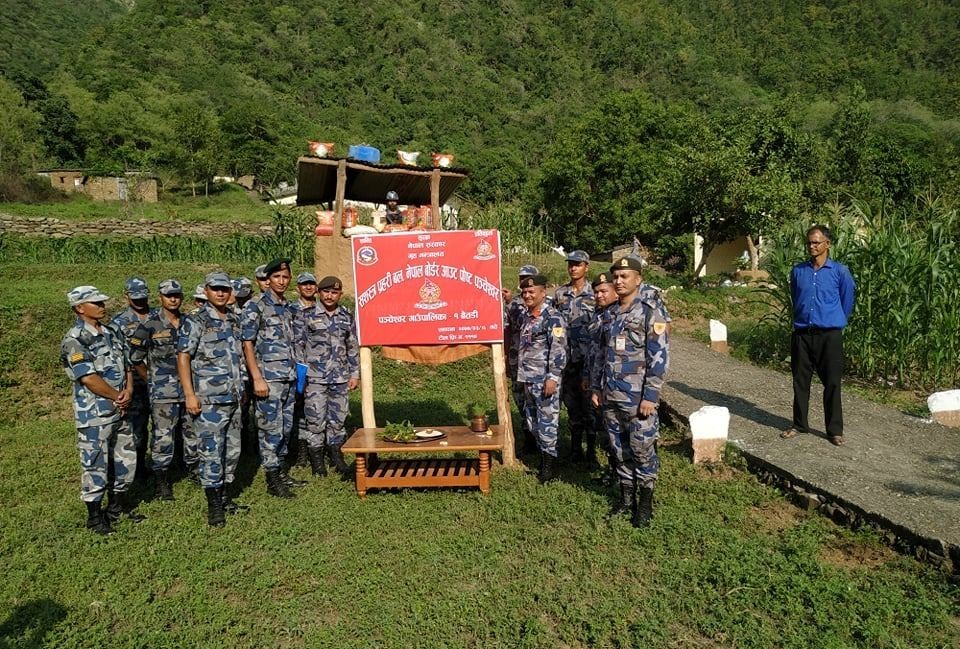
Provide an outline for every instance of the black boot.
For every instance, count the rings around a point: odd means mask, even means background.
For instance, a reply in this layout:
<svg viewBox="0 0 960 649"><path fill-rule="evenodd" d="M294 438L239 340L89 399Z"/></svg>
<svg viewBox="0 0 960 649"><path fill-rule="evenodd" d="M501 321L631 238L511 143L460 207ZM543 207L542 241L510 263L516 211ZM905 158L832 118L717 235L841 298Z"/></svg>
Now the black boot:
<svg viewBox="0 0 960 649"><path fill-rule="evenodd" d="M309 462L309 456L308 445L305 439L298 439L298 449L296 466L305 468L312 465Z"/></svg>
<svg viewBox="0 0 960 649"><path fill-rule="evenodd" d="M201 486L199 467L199 463L187 463L186 466L187 476L191 482L198 486Z"/></svg>
<svg viewBox="0 0 960 649"><path fill-rule="evenodd" d="M579 431L571 431L571 447L570 460L574 463L579 463L583 462L585 458L582 447L582 433Z"/></svg>
<svg viewBox="0 0 960 649"><path fill-rule="evenodd" d="M622 516L630 515L634 512L635 496L635 490L633 484L628 484L620 483L620 497L617 503L612 509L608 517L611 518Z"/></svg>
<svg viewBox="0 0 960 649"><path fill-rule="evenodd" d="M636 528L643 528L648 527L652 518L653 487L638 487L637 493L631 520L632 525Z"/></svg>
<svg viewBox="0 0 960 649"><path fill-rule="evenodd" d="M114 522L120 519L122 514L126 513L128 518L135 523L142 522L146 517L134 511L125 492L119 492L109 491L109 502L107 507L104 511L104 515L109 521Z"/></svg>
<svg viewBox="0 0 960 649"><path fill-rule="evenodd" d="M347 480L351 477L351 472L350 468L346 462L340 445L329 445L328 448L329 456L334 469L340 474L342 479Z"/></svg>
<svg viewBox="0 0 960 649"><path fill-rule="evenodd" d="M268 494L281 498L294 498L294 494L290 491L288 487L281 478L279 470L275 469L265 471L265 476Z"/></svg>
<svg viewBox="0 0 960 649"><path fill-rule="evenodd" d="M175 500L170 481L168 469L158 469L154 472L155 484L155 498L166 501L171 501Z"/></svg>
<svg viewBox="0 0 960 649"><path fill-rule="evenodd" d="M86 504L88 515L86 527L96 533L104 536L112 534L113 532L108 519L103 514L100 501L92 502L87 501Z"/></svg>
<svg viewBox="0 0 960 649"><path fill-rule="evenodd" d="M281 461L280 478L288 488L298 488L306 486L308 483L307 481L299 480L289 475L289 467L285 458Z"/></svg>
<svg viewBox="0 0 960 649"><path fill-rule="evenodd" d="M235 514L241 511L247 511L250 509L249 505L236 503L233 498L233 489L231 484L227 484L220 488L220 495L225 513L230 514Z"/></svg>
<svg viewBox="0 0 960 649"><path fill-rule="evenodd" d="M539 477L539 481L543 484L551 481L555 478L554 471L554 465L556 458L546 453L543 453L541 459L541 468Z"/></svg>
<svg viewBox="0 0 960 649"><path fill-rule="evenodd" d="M323 477L327 476L327 471L325 463L325 453L323 447L315 448L307 447L306 452L308 456L313 475Z"/></svg>
<svg viewBox="0 0 960 649"><path fill-rule="evenodd" d="M226 521L225 516L224 505L221 496L221 488L211 487L207 487L204 489L207 501L208 517L208 524L213 527L223 527Z"/></svg>

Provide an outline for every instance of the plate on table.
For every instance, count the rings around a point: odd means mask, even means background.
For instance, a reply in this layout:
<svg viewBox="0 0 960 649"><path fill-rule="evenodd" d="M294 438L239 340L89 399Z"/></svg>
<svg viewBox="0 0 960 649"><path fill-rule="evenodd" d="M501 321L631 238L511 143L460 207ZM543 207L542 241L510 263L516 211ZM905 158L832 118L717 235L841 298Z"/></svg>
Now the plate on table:
<svg viewBox="0 0 960 649"><path fill-rule="evenodd" d="M418 430L414 434L418 440L425 441L440 439L446 437L446 434L442 431L430 428Z"/></svg>

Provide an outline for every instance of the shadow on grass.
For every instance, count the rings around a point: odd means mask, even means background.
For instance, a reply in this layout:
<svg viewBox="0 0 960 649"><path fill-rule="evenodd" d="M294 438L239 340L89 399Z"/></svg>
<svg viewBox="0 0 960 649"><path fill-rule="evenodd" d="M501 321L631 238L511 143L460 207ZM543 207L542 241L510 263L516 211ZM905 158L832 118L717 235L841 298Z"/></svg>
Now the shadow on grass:
<svg viewBox="0 0 960 649"><path fill-rule="evenodd" d="M0 649L11 647L37 648L46 646L45 637L67 614L67 610L59 603L47 598L30 601L15 608L0 626Z"/></svg>

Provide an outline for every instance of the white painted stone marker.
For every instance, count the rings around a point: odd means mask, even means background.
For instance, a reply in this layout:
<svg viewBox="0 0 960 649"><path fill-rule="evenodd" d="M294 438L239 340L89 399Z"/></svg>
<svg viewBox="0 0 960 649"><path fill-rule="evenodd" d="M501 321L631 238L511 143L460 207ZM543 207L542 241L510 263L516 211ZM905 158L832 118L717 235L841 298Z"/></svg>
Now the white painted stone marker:
<svg viewBox="0 0 960 649"><path fill-rule="evenodd" d="M960 389L932 393L928 398L927 403L932 416L933 420L943 425L947 426L960 428Z"/></svg>
<svg viewBox="0 0 960 649"><path fill-rule="evenodd" d="M727 341L727 327L721 321L712 319L709 322L711 346L713 350L724 354L729 353L729 349Z"/></svg>
<svg viewBox="0 0 960 649"><path fill-rule="evenodd" d="M692 440L694 464L715 463L722 461L722 454L728 438L730 415L728 408L724 407L707 405L692 413L689 418Z"/></svg>

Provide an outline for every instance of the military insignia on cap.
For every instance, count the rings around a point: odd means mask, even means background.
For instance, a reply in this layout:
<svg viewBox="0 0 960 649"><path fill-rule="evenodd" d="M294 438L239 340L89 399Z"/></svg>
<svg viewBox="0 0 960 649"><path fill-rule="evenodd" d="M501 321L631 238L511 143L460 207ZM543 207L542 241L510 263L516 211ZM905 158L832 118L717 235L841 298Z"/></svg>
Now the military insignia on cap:
<svg viewBox="0 0 960 649"><path fill-rule="evenodd" d="M76 363L82 361L84 357L83 353L78 352L73 354L69 357L69 362L74 363Z"/></svg>
<svg viewBox="0 0 960 649"><path fill-rule="evenodd" d="M655 322L653 325L653 330L656 335L662 335L666 331L667 327L667 323L663 322Z"/></svg>
<svg viewBox="0 0 960 649"><path fill-rule="evenodd" d="M629 262L626 258L622 258L619 262L620 267L629 267Z"/></svg>
<svg viewBox="0 0 960 649"><path fill-rule="evenodd" d="M556 338L560 338L564 337L565 332L563 327L557 326L552 328L552 335Z"/></svg>

